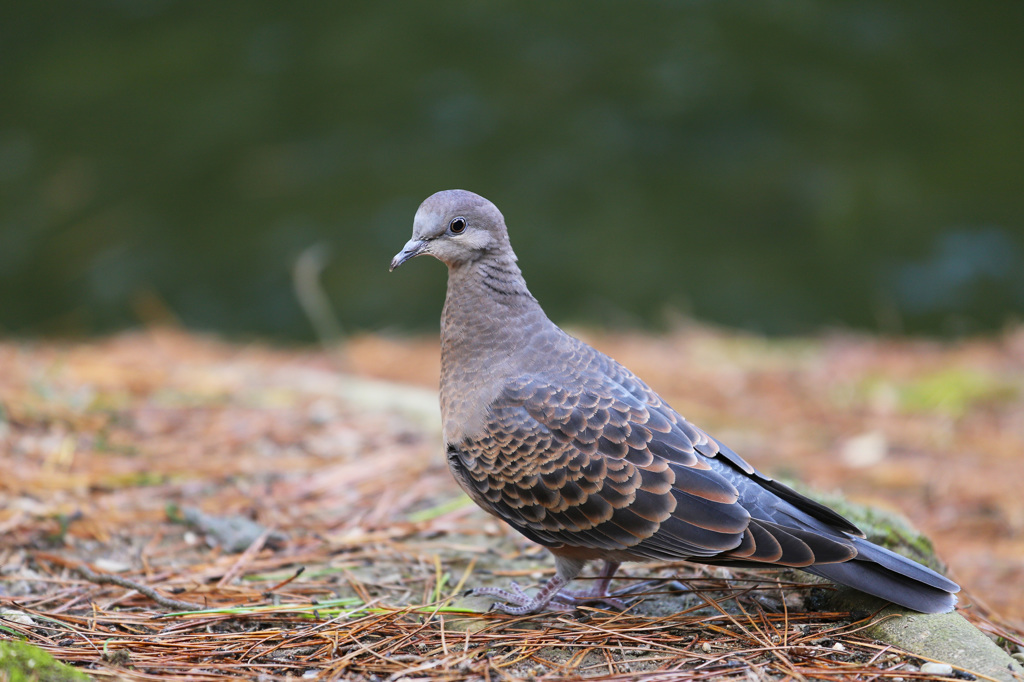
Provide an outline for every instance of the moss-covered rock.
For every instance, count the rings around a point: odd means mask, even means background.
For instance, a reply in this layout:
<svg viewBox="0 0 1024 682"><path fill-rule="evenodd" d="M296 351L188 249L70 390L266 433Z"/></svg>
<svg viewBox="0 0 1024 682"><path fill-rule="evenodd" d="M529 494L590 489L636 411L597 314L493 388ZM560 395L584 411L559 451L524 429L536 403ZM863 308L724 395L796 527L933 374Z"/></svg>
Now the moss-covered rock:
<svg viewBox="0 0 1024 682"><path fill-rule="evenodd" d="M830 608L858 613L876 613L860 633L930 660L946 663L976 676L1011 682L1024 680L1024 668L987 636L957 612L941 614L921 614L904 609L850 589L840 589L833 593L829 601Z"/></svg>
<svg viewBox="0 0 1024 682"><path fill-rule="evenodd" d="M85 674L74 668L58 661L41 649L20 641L0 640L0 672L8 682L87 682L89 678Z"/></svg>
<svg viewBox="0 0 1024 682"><path fill-rule="evenodd" d="M836 585L834 589L817 591L811 601L813 607L825 611L849 611L856 617L867 617L874 614L862 634L893 645L913 654L953 665L961 670L999 680L1024 680L1024 669L995 643L958 613L922 614L908 610L846 587ZM821 493L796 484L791 484L801 492L834 509L859 527L870 541L915 560L940 572L945 572L945 567L935 554L931 542L921 534L903 517L887 511L850 502L838 495Z"/></svg>

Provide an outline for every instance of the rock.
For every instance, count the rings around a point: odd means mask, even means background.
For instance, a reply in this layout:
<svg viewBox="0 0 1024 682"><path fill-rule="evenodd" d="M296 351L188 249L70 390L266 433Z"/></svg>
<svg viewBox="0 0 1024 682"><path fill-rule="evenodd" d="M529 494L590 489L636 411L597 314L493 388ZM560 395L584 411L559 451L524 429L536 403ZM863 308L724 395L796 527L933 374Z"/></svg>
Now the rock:
<svg viewBox="0 0 1024 682"><path fill-rule="evenodd" d="M180 510L184 520L204 533L210 546L221 546L225 551L235 553L243 552L266 530L264 526L244 516L236 515L218 516L207 514L195 507L185 507ZM282 533L274 531L267 538L266 545L272 548L281 546L286 538Z"/></svg>
<svg viewBox="0 0 1024 682"><path fill-rule="evenodd" d="M29 615L21 611L12 609L2 609L0 612L0 620L6 620L28 626L34 626L36 623Z"/></svg>
<svg viewBox="0 0 1024 682"><path fill-rule="evenodd" d="M851 611L857 618L876 613L870 624L861 633L897 647L914 654L952 664L980 677L1019 682L1024 678L1024 667L957 612L927 615L910 611L848 588L839 587L827 591L814 606L821 610ZM816 495L812 496L834 508L860 527L871 541L897 551L937 570L941 570L941 565L932 552L930 542L899 517L876 509L854 504L835 496Z"/></svg>
<svg viewBox="0 0 1024 682"><path fill-rule="evenodd" d="M982 678L1019 682L1024 676L1024 668L1006 652L957 612L941 614L923 614L912 612L849 589L840 589L832 593L826 600L829 609L869 614L878 611L871 621L860 633L900 648L916 655L946 662Z"/></svg>
<svg viewBox="0 0 1024 682"><path fill-rule="evenodd" d="M872 431L848 439L841 447L840 454L842 461L848 466L855 468L865 468L879 464L885 459L888 453L888 443L884 434L879 431Z"/></svg>
<svg viewBox="0 0 1024 682"><path fill-rule="evenodd" d="M927 662L921 666L920 671L923 673L941 676L951 676L953 673L953 667L949 664L943 663Z"/></svg>

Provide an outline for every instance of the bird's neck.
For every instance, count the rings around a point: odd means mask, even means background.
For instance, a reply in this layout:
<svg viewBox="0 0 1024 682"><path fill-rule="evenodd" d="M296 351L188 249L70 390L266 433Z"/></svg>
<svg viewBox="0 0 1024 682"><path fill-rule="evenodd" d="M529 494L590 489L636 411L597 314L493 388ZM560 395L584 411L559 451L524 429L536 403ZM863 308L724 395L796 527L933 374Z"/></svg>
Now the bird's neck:
<svg viewBox="0 0 1024 682"><path fill-rule="evenodd" d="M492 341L499 346L507 346L509 333L521 328L521 323L544 315L538 303L529 291L514 256L488 258L449 267L448 285L442 320L442 343L469 343L475 346L488 346Z"/></svg>
<svg viewBox="0 0 1024 682"><path fill-rule="evenodd" d="M449 267L448 286L441 326L441 405L447 440L454 442L480 426L483 413L518 365L516 357L528 352L532 341L552 325L530 292L513 257L487 259ZM452 424L458 424L458 432L452 431Z"/></svg>

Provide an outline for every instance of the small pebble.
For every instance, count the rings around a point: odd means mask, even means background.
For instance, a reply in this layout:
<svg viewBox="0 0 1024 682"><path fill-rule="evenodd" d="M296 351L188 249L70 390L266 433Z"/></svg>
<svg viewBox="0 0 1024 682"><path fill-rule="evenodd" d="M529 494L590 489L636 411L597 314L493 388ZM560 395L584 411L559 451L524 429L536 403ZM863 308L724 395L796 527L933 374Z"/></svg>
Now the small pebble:
<svg viewBox="0 0 1024 682"><path fill-rule="evenodd" d="M710 643L704 641L701 645L702 650L706 653L710 653L711 651L711 647Z"/></svg>
<svg viewBox="0 0 1024 682"><path fill-rule="evenodd" d="M110 559L98 558L92 562L94 566L102 571L109 573L122 573L130 570L131 566L130 564Z"/></svg>
<svg viewBox="0 0 1024 682"><path fill-rule="evenodd" d="M11 621L22 625L31 626L35 625L35 621L26 613L12 609L4 609L0 611L0 619Z"/></svg>
<svg viewBox="0 0 1024 682"><path fill-rule="evenodd" d="M836 651L845 651L846 647L841 643L838 642L833 645L832 649Z"/></svg>
<svg viewBox="0 0 1024 682"><path fill-rule="evenodd" d="M920 669L922 673L947 676L952 675L953 669L951 664L927 662L922 665Z"/></svg>

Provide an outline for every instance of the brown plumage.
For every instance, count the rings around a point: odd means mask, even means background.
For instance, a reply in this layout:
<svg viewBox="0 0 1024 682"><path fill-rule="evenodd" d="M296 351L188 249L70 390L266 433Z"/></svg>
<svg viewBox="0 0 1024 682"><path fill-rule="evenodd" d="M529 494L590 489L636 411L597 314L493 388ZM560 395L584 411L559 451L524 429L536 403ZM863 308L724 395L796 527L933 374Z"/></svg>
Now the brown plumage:
<svg viewBox="0 0 1024 682"><path fill-rule="evenodd" d="M535 596L492 588L477 590L503 599L498 608L517 614L539 611L551 604L575 604L581 599L605 599L607 583L621 561L688 560L718 565L751 566L775 565L800 568L922 612L951 611L959 586L933 571L864 540L861 531L838 514L758 472L741 457L679 415L628 369L552 324L528 290L516 262L501 213L486 199L462 190L449 190L430 196L415 214L413 237L391 263L392 270L416 255L432 254L450 268L442 324L441 408L448 461L456 480L481 507L554 553L557 571ZM561 590L593 558L607 562L596 590L580 595Z"/></svg>

